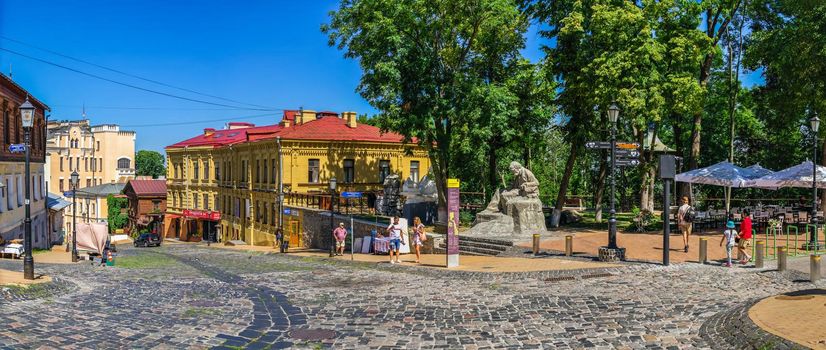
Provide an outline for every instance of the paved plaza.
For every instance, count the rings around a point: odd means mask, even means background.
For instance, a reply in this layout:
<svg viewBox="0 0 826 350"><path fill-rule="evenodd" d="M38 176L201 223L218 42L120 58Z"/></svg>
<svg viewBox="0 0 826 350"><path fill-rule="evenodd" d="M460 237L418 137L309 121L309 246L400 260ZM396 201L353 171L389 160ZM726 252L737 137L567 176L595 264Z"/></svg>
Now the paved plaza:
<svg viewBox="0 0 826 350"><path fill-rule="evenodd" d="M744 316L749 306L768 296L800 290L826 287L826 280L811 284L800 271L781 272L685 263L666 267L646 263L581 269L508 273L457 271L373 262L351 262L346 260L211 248L192 244L170 244L157 248L122 247L115 267L92 266L88 262L75 264L39 264L37 272L52 276L53 282L25 288L1 287L0 348L75 348L222 348L275 349L279 348L394 349L442 348L490 349L494 348L619 349L661 348L666 349L783 348L791 344L760 330ZM1 260L0 269L21 270L20 261Z"/></svg>

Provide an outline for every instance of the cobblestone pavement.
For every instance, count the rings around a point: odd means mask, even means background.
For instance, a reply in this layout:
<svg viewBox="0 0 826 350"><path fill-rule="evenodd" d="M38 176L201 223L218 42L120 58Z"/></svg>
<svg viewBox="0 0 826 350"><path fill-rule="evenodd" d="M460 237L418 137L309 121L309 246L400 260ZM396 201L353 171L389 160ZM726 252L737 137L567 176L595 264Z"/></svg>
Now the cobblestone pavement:
<svg viewBox="0 0 826 350"><path fill-rule="evenodd" d="M29 290L7 290L0 294L0 348L153 348L164 349L193 348L328 348L345 349L470 348L636 349L751 348L780 343L738 342L722 327L734 327L760 335L760 331L742 321L743 306L767 296L796 290L826 287L825 280L812 285L798 272L781 273L743 268L724 268L712 265L680 264L664 267L652 264L636 264L610 269L511 274L457 273L373 263L356 263L215 249L192 245L168 245L160 248L122 249L120 257L144 257L159 264L136 268L91 266L87 263L72 265L36 265L37 271L54 277L51 286ZM0 268L21 270L20 262L0 261Z"/></svg>

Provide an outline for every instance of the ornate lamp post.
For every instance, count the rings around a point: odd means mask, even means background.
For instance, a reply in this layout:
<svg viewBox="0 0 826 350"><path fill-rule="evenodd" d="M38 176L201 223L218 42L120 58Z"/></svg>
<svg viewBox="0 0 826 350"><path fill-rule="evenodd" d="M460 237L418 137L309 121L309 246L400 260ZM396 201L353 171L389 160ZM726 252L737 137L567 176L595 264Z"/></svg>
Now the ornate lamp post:
<svg viewBox="0 0 826 350"><path fill-rule="evenodd" d="M620 110L616 103L612 103L608 110L608 118L611 125L611 190L610 207L609 230L609 242L608 247L612 249L617 249L616 235L617 231L616 221L615 198L615 184L616 162L616 126Z"/></svg>
<svg viewBox="0 0 826 350"><path fill-rule="evenodd" d="M70 176L70 184L72 191L72 213L73 211L72 220L72 262L77 262L78 260L77 248L76 231L76 191L78 186L79 180L79 174L74 170Z"/></svg>
<svg viewBox="0 0 826 350"><path fill-rule="evenodd" d="M31 224L30 201L30 195L32 183L30 172L30 132L33 125L35 110L34 106L30 103L27 97L25 102L19 107L21 115L22 126L24 130L25 154L25 201L24 238L25 249L24 266L24 278L30 280L34 280L34 269L32 253L32 239Z"/></svg>
<svg viewBox="0 0 826 350"><path fill-rule="evenodd" d="M813 176L812 181L812 190L813 192L811 217L810 222L815 226L810 236L810 240L807 244L810 249L817 250L821 248L823 245L817 242L817 236L818 232L817 223L817 136L820 120L816 115L809 119L811 129L813 138L813 167L812 172Z"/></svg>
<svg viewBox="0 0 826 350"><path fill-rule="evenodd" d="M331 224L330 239L331 242L329 256L333 257L335 253L335 240L332 231L334 227L334 205L336 194L336 189L337 181L336 177L332 177L329 182L329 187L331 195L330 208L330 226Z"/></svg>

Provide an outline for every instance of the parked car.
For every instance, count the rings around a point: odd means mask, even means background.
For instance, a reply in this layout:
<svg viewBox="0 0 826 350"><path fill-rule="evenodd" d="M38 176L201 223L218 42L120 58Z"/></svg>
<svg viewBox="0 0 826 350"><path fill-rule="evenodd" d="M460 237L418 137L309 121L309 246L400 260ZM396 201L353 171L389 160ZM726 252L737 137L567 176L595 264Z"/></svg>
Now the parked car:
<svg viewBox="0 0 826 350"><path fill-rule="evenodd" d="M137 247L141 246L145 247L154 246L161 246L161 240L158 234L151 233L142 233L138 238L134 240L134 246Z"/></svg>

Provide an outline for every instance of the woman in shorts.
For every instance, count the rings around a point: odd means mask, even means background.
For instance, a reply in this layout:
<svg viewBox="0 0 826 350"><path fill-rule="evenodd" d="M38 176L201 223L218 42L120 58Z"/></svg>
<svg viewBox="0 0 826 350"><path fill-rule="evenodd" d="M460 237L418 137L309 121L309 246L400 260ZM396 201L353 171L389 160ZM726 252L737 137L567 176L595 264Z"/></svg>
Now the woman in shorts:
<svg viewBox="0 0 826 350"><path fill-rule="evenodd" d="M422 223L419 217L414 217L414 225L412 238L413 240L413 247L415 248L416 258L416 263L420 263L420 249L423 243L422 242L426 240L425 226Z"/></svg>

